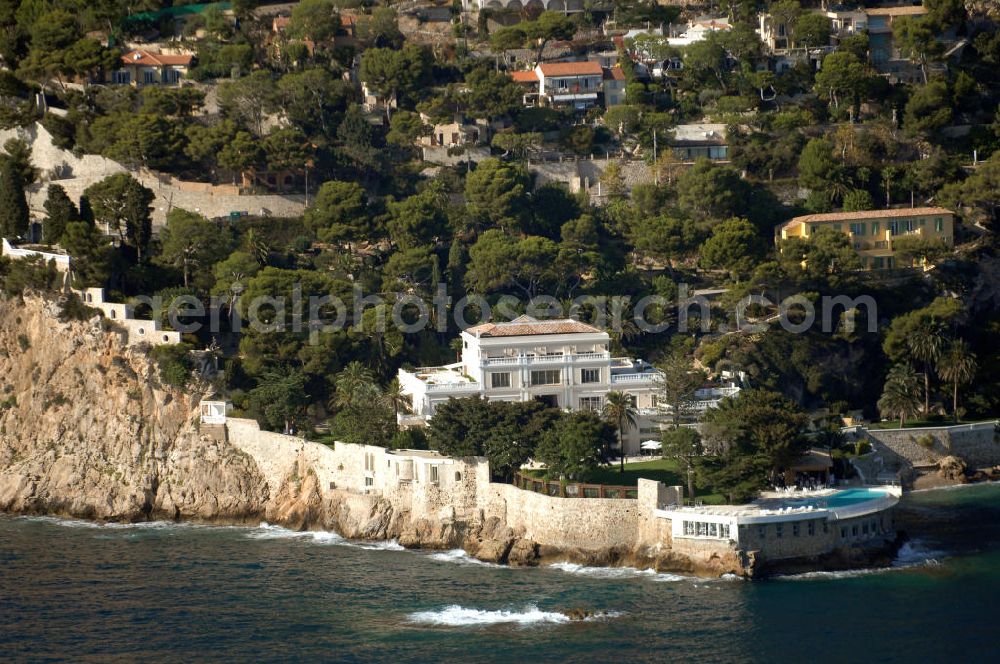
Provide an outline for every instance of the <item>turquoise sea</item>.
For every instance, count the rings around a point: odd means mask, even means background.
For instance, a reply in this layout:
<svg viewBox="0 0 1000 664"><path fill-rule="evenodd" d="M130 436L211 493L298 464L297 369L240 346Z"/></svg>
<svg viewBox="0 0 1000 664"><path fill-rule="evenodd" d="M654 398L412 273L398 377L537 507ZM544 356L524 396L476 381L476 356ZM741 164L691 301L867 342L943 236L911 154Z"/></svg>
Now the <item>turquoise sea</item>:
<svg viewBox="0 0 1000 664"><path fill-rule="evenodd" d="M696 579L624 569L584 568L572 565L534 569L509 569L476 563L458 552L434 553L401 550L394 542L355 544L328 533L295 533L275 527L237 528L158 523L124 526L45 518L0 517L0 661L140 661L147 662L320 660L324 661L613 662L660 661L739 662L976 662L1000 660L1000 484L909 494L902 517L918 535L903 549L894 569L794 576L756 582ZM560 612L574 607L599 612L597 619L569 623Z"/></svg>

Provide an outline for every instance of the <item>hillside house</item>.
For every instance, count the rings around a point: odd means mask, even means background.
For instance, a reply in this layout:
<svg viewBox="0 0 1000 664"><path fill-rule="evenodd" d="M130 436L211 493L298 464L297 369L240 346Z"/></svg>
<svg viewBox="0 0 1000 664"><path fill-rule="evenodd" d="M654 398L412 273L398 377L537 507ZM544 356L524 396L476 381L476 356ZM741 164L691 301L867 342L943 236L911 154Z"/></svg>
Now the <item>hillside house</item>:
<svg viewBox="0 0 1000 664"><path fill-rule="evenodd" d="M899 209L815 214L796 217L775 228L775 243L794 237L809 238L821 227L828 227L848 235L861 260L864 269L873 270L903 267L898 265L893 244L899 237L915 236L925 239L939 240L949 247L954 246L954 212L937 206Z"/></svg>
<svg viewBox="0 0 1000 664"><path fill-rule="evenodd" d="M598 104L599 95L603 92L604 70L598 62L577 62L543 63L534 68L539 81L539 98L545 105L568 105L578 109L585 109Z"/></svg>
<svg viewBox="0 0 1000 664"><path fill-rule="evenodd" d="M131 85L139 87L150 85L177 85L181 79L187 74L193 62L193 54L166 54L143 49L134 49L122 56L120 68L110 73L109 82L113 84L124 85Z"/></svg>

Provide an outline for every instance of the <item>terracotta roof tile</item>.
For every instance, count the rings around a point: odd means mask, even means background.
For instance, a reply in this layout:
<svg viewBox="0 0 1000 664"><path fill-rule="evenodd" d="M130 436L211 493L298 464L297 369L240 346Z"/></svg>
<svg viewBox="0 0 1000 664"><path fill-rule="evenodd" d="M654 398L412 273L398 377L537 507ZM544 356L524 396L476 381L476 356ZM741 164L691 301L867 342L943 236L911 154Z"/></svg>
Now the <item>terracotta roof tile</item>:
<svg viewBox="0 0 1000 664"><path fill-rule="evenodd" d="M863 10L870 16L909 16L925 14L927 10L922 6L897 6L895 7L888 7L870 8Z"/></svg>
<svg viewBox="0 0 1000 664"><path fill-rule="evenodd" d="M125 54L121 57L121 61L125 64L133 65L154 66L189 66L193 59L193 55L171 55L155 53L140 49L137 49Z"/></svg>
<svg viewBox="0 0 1000 664"><path fill-rule="evenodd" d="M535 71L514 71L510 73L512 80L517 83L537 83L539 79Z"/></svg>
<svg viewBox="0 0 1000 664"><path fill-rule="evenodd" d="M599 63L590 61L584 62L545 63L538 66L544 76L549 77L576 76L587 75L602 75L602 69Z"/></svg>
<svg viewBox="0 0 1000 664"><path fill-rule="evenodd" d="M621 67L616 65L615 67L609 68L604 68L603 73L605 79L611 79L619 81L623 81L627 79Z"/></svg>
<svg viewBox="0 0 1000 664"><path fill-rule="evenodd" d="M952 211L938 207L921 207L919 208L901 208L897 209L813 214L796 217L780 225L779 229L795 224L809 222L824 222L847 221L888 218L899 218L934 215L954 215Z"/></svg>
<svg viewBox="0 0 1000 664"><path fill-rule="evenodd" d="M521 316L509 322L493 323L485 323L469 328L465 331L479 338L566 334L593 333L602 333L600 329L572 319L550 320L540 321L530 316Z"/></svg>

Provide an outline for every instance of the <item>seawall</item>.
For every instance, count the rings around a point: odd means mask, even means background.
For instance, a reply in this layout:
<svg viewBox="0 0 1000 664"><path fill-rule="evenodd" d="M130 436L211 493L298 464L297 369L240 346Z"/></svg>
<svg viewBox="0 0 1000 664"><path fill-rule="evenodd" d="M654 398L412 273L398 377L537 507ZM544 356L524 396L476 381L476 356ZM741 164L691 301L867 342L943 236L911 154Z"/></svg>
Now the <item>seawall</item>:
<svg viewBox="0 0 1000 664"><path fill-rule="evenodd" d="M479 559L520 566L562 559L594 565L629 565L712 576L728 573L749 576L756 574L756 558L740 547L744 537L714 536L712 541L678 537L678 525L662 513L680 501L681 489L640 479L637 499L561 498L491 482L488 463L482 457L448 458L429 451L394 451L372 446L337 443L330 446L261 430L255 421L237 418L201 424L199 403L211 386L195 382L183 391L163 384L146 345L131 345L120 335L103 328L100 317L85 321L63 319L58 303L37 297L0 298L0 512L46 514L112 521L163 519L252 524L265 520L296 529L327 529L355 539L395 539L408 548L463 549ZM802 550L820 553L821 540L804 541Z"/></svg>

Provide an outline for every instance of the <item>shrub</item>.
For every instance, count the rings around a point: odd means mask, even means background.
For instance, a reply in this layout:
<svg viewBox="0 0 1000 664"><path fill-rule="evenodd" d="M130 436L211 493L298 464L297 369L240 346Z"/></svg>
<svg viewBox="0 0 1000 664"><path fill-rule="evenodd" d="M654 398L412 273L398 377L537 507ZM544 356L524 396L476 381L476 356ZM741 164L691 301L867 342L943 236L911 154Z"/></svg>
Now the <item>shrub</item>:
<svg viewBox="0 0 1000 664"><path fill-rule="evenodd" d="M54 262L45 262L40 256L33 256L19 260L11 261L4 266L3 283L3 290L11 295L19 295L30 290L45 292L55 292L62 283L63 276L56 268Z"/></svg>
<svg viewBox="0 0 1000 664"><path fill-rule="evenodd" d="M23 334L18 334L17 341L19 346L22 352L27 351L31 346L30 340L27 336Z"/></svg>
<svg viewBox="0 0 1000 664"><path fill-rule="evenodd" d="M193 363L190 356L191 346L183 343L179 344L154 346L149 353L157 363L159 368L161 380L168 385L179 388L185 387L190 380L193 367Z"/></svg>
<svg viewBox="0 0 1000 664"><path fill-rule="evenodd" d="M429 449L426 433L422 428L408 428L396 432L389 441L389 449L400 449L423 450Z"/></svg>
<svg viewBox="0 0 1000 664"><path fill-rule="evenodd" d="M100 310L86 305L79 296L71 292L68 296L62 299L60 304L59 321L64 322L72 320L85 321L102 314Z"/></svg>
<svg viewBox="0 0 1000 664"><path fill-rule="evenodd" d="M930 450L934 447L935 441L934 437L929 434L925 434L916 438L915 442L922 447L928 450Z"/></svg>

